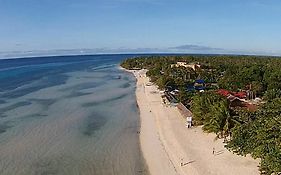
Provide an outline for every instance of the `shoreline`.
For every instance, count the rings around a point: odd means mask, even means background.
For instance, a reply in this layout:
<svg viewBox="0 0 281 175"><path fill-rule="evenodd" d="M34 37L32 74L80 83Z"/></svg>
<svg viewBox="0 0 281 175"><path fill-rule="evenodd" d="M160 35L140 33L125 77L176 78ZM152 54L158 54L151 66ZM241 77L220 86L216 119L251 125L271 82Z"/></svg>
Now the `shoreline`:
<svg viewBox="0 0 281 175"><path fill-rule="evenodd" d="M157 174L164 175L176 174L180 175L191 174L199 175L208 174L259 175L258 166L259 161L254 159L249 156L245 157L239 156L230 152L225 148L222 140L214 140L216 134L208 134L203 132L201 127L194 127L188 130L185 126L185 121L176 107L167 106L162 103L162 99L158 89L155 85L147 86L145 85L149 82L149 78L145 76L146 70L127 70L120 67L123 70L134 74L136 78L136 98L139 109L141 125L140 132L140 139L141 149L149 171L151 175Z"/></svg>

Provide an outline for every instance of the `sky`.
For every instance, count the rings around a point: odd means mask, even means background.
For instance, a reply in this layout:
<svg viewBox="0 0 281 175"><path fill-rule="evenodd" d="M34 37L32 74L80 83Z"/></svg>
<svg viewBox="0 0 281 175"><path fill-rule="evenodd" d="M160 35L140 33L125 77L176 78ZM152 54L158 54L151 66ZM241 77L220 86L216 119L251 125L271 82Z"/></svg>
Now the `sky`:
<svg viewBox="0 0 281 175"><path fill-rule="evenodd" d="M217 53L250 54L281 55L281 10L281 0L276 0L0 0L0 56L28 54L69 53L147 53L155 52L194 53Z"/></svg>

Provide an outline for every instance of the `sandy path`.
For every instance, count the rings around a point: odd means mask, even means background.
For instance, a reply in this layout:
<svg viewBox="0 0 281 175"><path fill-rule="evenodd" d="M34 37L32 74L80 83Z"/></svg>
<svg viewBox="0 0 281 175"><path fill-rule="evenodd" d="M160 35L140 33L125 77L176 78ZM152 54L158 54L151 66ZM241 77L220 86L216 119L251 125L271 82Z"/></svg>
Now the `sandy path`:
<svg viewBox="0 0 281 175"><path fill-rule="evenodd" d="M137 79L137 87L136 91L137 101L140 109L141 125L141 132L140 136L141 146L144 156L148 165L149 170L152 175L162 175L185 174L196 175L217 174L226 175L224 174L235 175L255 175L259 174L258 169L258 160L254 160L250 157L243 157L233 154L225 149L222 140L214 141L215 135L203 133L201 127L187 129L185 126L184 120L178 110L174 107L165 106L162 102L161 96L155 86L147 86L149 80L145 75L145 70L134 71L133 72ZM215 148L215 154L213 154L213 148ZM180 166L182 162L185 166Z"/></svg>

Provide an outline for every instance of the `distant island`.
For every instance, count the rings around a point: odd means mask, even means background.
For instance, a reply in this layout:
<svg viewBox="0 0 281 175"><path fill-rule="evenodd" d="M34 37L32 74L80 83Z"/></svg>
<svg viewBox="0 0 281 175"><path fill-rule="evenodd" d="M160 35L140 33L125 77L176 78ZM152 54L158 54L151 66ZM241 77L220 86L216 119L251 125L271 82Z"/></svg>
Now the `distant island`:
<svg viewBox="0 0 281 175"><path fill-rule="evenodd" d="M121 66L126 69L133 70L148 69L146 74L150 79L150 81L157 85L159 89L163 90L166 97L172 103L176 103L180 102L191 111L193 116L192 123L193 127L202 125L205 132L216 134L218 139L223 139L227 149L237 154L245 156L249 154L254 158L261 158L259 169L261 174L277 174L281 173L281 66L281 58L260 56L232 56L194 55L192 56L146 56L127 59L122 62Z"/></svg>

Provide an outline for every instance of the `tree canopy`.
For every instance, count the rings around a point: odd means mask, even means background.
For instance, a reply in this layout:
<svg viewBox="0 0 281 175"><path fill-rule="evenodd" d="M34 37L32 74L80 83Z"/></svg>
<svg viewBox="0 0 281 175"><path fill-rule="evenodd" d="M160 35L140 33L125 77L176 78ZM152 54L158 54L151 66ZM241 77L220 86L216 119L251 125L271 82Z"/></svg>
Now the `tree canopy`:
<svg viewBox="0 0 281 175"><path fill-rule="evenodd" d="M253 56L206 55L180 55L176 56L152 56L132 58L122 61L121 66L127 69L148 69L147 74L154 83L161 89L171 88L180 90L177 97L185 106L190 107L193 114L193 120L195 125L203 125L204 132L211 132L216 133L218 138L225 138L227 150L228 149L240 155L245 155L250 154L253 158L261 158L260 169L261 174L281 174L281 74L281 70L279 66L281 63L281 59L277 57ZM250 90L254 94L267 102L254 111L246 110L242 108L232 108L228 100L224 97L217 94L216 91L219 88L235 92ZM204 93L194 90L194 84L198 79L202 79L207 85ZM181 62L200 64L199 68L195 69L180 66L176 67L171 65Z"/></svg>

